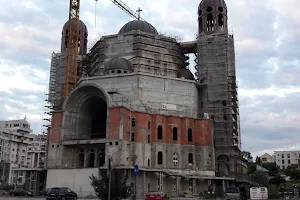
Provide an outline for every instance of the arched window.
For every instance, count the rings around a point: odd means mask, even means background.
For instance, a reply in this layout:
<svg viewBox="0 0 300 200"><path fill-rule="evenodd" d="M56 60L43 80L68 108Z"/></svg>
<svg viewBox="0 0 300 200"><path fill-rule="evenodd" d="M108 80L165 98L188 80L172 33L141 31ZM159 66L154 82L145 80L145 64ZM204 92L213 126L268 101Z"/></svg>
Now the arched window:
<svg viewBox="0 0 300 200"><path fill-rule="evenodd" d="M173 127L173 140L178 140L178 131L177 127Z"/></svg>
<svg viewBox="0 0 300 200"><path fill-rule="evenodd" d="M194 154L190 153L188 155L188 162L189 164L193 164L193 155Z"/></svg>
<svg viewBox="0 0 300 200"><path fill-rule="evenodd" d="M203 30L203 23L202 25L203 21L202 23L202 17L200 17L199 20L198 24L199 22L199 32L200 34Z"/></svg>
<svg viewBox="0 0 300 200"><path fill-rule="evenodd" d="M135 133L131 133L131 142L134 142L135 140Z"/></svg>
<svg viewBox="0 0 300 200"><path fill-rule="evenodd" d="M88 167L95 167L95 154L93 153L92 152L89 156L89 160Z"/></svg>
<svg viewBox="0 0 300 200"><path fill-rule="evenodd" d="M213 16L210 12L207 16L207 31L209 32L210 31L214 31L214 23Z"/></svg>
<svg viewBox="0 0 300 200"><path fill-rule="evenodd" d="M132 118L131 122L131 126L134 127L136 126L136 119L134 118Z"/></svg>
<svg viewBox="0 0 300 200"><path fill-rule="evenodd" d="M222 31L224 27L224 18L222 14L219 14L218 17L218 25L221 29Z"/></svg>
<svg viewBox="0 0 300 200"><path fill-rule="evenodd" d="M163 127L162 126L158 126L157 131L157 139L163 139Z"/></svg>
<svg viewBox="0 0 300 200"><path fill-rule="evenodd" d="M148 124L148 129L152 128L151 127L151 121L149 119Z"/></svg>
<svg viewBox="0 0 300 200"><path fill-rule="evenodd" d="M192 129L190 127L188 130L188 141L191 142L193 141L192 133Z"/></svg>
<svg viewBox="0 0 300 200"><path fill-rule="evenodd" d="M157 164L162 165L163 163L163 154L160 150L157 155Z"/></svg>
<svg viewBox="0 0 300 200"><path fill-rule="evenodd" d="M82 153L80 153L78 157L79 163L79 167L84 167L84 154Z"/></svg>
<svg viewBox="0 0 300 200"><path fill-rule="evenodd" d="M173 153L173 164L174 166L178 165L178 154L177 153Z"/></svg>

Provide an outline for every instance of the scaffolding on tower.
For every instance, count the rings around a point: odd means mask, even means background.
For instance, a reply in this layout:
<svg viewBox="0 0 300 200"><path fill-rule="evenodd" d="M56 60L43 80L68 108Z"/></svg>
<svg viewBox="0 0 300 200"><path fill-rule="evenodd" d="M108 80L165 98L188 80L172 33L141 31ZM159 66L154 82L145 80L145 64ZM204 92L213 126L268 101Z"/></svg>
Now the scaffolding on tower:
<svg viewBox="0 0 300 200"><path fill-rule="evenodd" d="M70 0L69 16L68 27L68 31L67 52L66 64L65 73L65 81L62 95L63 93L61 104L63 104L67 97L70 92L76 87L77 83L77 69L78 63L77 59L78 53L78 47L80 46L79 41L79 18L80 4L80 0Z"/></svg>

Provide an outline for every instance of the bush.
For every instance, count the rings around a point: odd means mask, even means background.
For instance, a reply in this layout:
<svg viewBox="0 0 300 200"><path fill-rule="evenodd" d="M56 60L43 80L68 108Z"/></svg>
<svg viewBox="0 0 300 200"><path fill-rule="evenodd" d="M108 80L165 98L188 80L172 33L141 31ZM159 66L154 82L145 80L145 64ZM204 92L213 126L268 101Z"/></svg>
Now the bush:
<svg viewBox="0 0 300 200"><path fill-rule="evenodd" d="M279 191L278 187L274 184L271 184L268 188L268 195L269 199L278 199L279 197Z"/></svg>

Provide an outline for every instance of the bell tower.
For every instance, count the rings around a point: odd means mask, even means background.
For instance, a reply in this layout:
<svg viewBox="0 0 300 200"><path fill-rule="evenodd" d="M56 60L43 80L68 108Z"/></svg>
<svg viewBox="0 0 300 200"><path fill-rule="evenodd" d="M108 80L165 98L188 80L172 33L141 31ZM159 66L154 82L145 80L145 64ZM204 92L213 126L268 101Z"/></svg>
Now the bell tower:
<svg viewBox="0 0 300 200"><path fill-rule="evenodd" d="M219 32L228 32L228 28L227 19L228 21L227 12L227 6L224 0L202 0L198 8L198 34L204 33L208 35L209 34L211 34Z"/></svg>

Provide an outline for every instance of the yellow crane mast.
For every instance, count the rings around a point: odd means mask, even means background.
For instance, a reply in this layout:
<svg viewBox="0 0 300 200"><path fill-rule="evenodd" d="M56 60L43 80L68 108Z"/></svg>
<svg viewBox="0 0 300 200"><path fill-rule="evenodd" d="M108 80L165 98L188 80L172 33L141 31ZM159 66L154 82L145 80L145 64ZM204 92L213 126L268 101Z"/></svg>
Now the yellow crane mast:
<svg viewBox="0 0 300 200"><path fill-rule="evenodd" d="M79 18L80 4L80 0L70 0L69 14L68 29L67 50L66 58L65 79L65 83L63 91L62 103L65 101L69 93L76 87L77 81L77 71L78 63L77 59L79 43Z"/></svg>

